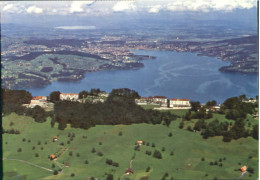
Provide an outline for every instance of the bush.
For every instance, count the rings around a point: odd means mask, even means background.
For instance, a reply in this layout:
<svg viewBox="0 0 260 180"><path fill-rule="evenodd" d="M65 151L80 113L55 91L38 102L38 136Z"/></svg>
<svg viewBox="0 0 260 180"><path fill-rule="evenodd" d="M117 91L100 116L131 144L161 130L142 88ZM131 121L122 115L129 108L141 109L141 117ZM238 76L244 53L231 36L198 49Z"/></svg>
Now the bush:
<svg viewBox="0 0 260 180"><path fill-rule="evenodd" d="M21 140L24 142L27 140L24 138Z"/></svg>
<svg viewBox="0 0 260 180"><path fill-rule="evenodd" d="M106 159L106 163L109 165L112 165L113 161L110 159Z"/></svg>
<svg viewBox="0 0 260 180"><path fill-rule="evenodd" d="M205 161L205 158L203 157L202 156L201 161Z"/></svg>
<svg viewBox="0 0 260 180"><path fill-rule="evenodd" d="M112 174L108 174L106 178L106 180L113 180L113 175Z"/></svg>
<svg viewBox="0 0 260 180"><path fill-rule="evenodd" d="M149 142L148 143L147 141L146 146L149 146Z"/></svg>
<svg viewBox="0 0 260 180"><path fill-rule="evenodd" d="M88 164L88 160L85 160L85 164Z"/></svg>
<svg viewBox="0 0 260 180"><path fill-rule="evenodd" d="M64 146L64 143L62 142L61 141L60 145Z"/></svg>
<svg viewBox="0 0 260 180"><path fill-rule="evenodd" d="M248 172L252 174L254 173L254 169L253 168L249 166L247 169Z"/></svg>
<svg viewBox="0 0 260 180"><path fill-rule="evenodd" d="M222 159L220 157L219 162L222 162Z"/></svg>
<svg viewBox="0 0 260 180"><path fill-rule="evenodd" d="M18 148L17 152L21 152L23 150L20 148Z"/></svg>
<svg viewBox="0 0 260 180"><path fill-rule="evenodd" d="M121 130L118 135L121 136L123 136L121 135L123 134Z"/></svg>
<svg viewBox="0 0 260 180"><path fill-rule="evenodd" d="M32 150L35 150L35 146L34 147L33 145Z"/></svg>
<svg viewBox="0 0 260 180"><path fill-rule="evenodd" d="M102 145L102 142L99 142L99 145Z"/></svg>
<svg viewBox="0 0 260 180"><path fill-rule="evenodd" d="M116 167L119 167L119 163L115 162L113 162L112 165Z"/></svg>
<svg viewBox="0 0 260 180"><path fill-rule="evenodd" d="M56 170L54 170L53 174L56 175L58 174L58 171Z"/></svg>
<svg viewBox="0 0 260 180"><path fill-rule="evenodd" d="M30 139L26 142L30 143L32 141Z"/></svg>
<svg viewBox="0 0 260 180"><path fill-rule="evenodd" d="M170 154L172 157L174 154L174 152L172 150Z"/></svg>
<svg viewBox="0 0 260 180"><path fill-rule="evenodd" d="M162 147L162 151L165 151L165 149L166 148Z"/></svg>
<svg viewBox="0 0 260 180"><path fill-rule="evenodd" d="M170 137L172 137L172 133L171 132L167 135Z"/></svg>
<svg viewBox="0 0 260 180"><path fill-rule="evenodd" d="M73 173L72 172L71 177L74 177L76 175Z"/></svg>
<svg viewBox="0 0 260 180"><path fill-rule="evenodd" d="M41 147L41 151L42 150L45 148Z"/></svg>
<svg viewBox="0 0 260 180"><path fill-rule="evenodd" d="M147 156L148 155L151 155L151 151L146 151Z"/></svg>
<svg viewBox="0 0 260 180"><path fill-rule="evenodd" d="M39 154L37 153L35 153L35 157L39 157Z"/></svg>
<svg viewBox="0 0 260 180"><path fill-rule="evenodd" d="M184 122L182 120L179 125L179 128L182 129L183 129L184 125Z"/></svg>
<svg viewBox="0 0 260 180"><path fill-rule="evenodd" d="M150 166L148 166L146 170L146 172L149 172L150 170Z"/></svg>
<svg viewBox="0 0 260 180"><path fill-rule="evenodd" d="M47 145L47 141L45 141L45 145Z"/></svg>
<svg viewBox="0 0 260 180"><path fill-rule="evenodd" d="M41 141L37 141L39 142L36 144L41 145Z"/></svg>
<svg viewBox="0 0 260 180"><path fill-rule="evenodd" d="M218 165L221 167L224 165L221 163Z"/></svg>
<svg viewBox="0 0 260 180"><path fill-rule="evenodd" d="M95 147L94 149L93 147L91 152L94 153L96 152Z"/></svg>
<svg viewBox="0 0 260 180"><path fill-rule="evenodd" d="M75 155L78 157L80 157L80 154L78 153Z"/></svg>
<svg viewBox="0 0 260 180"><path fill-rule="evenodd" d="M155 150L153 154L153 158L154 157L158 159L162 159L162 156L160 151L156 150Z"/></svg>
<svg viewBox="0 0 260 180"><path fill-rule="evenodd" d="M96 153L99 155L97 156L103 156L103 153L101 152Z"/></svg>
<svg viewBox="0 0 260 180"><path fill-rule="evenodd" d="M67 144L70 144L70 141L68 139Z"/></svg>
<svg viewBox="0 0 260 180"><path fill-rule="evenodd" d="M152 147L155 147L155 145L156 144L152 143Z"/></svg>
<svg viewBox="0 0 260 180"><path fill-rule="evenodd" d="M136 146L135 146L134 150L136 151L140 151L140 146L138 145Z"/></svg>
<svg viewBox="0 0 260 180"><path fill-rule="evenodd" d="M55 164L52 164L52 168L55 168Z"/></svg>
<svg viewBox="0 0 260 180"><path fill-rule="evenodd" d="M71 152L70 150L69 155L72 156L73 154L72 150Z"/></svg>
<svg viewBox="0 0 260 180"><path fill-rule="evenodd" d="M214 163L212 162L210 162L210 165L214 165Z"/></svg>
<svg viewBox="0 0 260 180"><path fill-rule="evenodd" d="M188 131L192 131L192 130L191 126L188 126L187 129Z"/></svg>

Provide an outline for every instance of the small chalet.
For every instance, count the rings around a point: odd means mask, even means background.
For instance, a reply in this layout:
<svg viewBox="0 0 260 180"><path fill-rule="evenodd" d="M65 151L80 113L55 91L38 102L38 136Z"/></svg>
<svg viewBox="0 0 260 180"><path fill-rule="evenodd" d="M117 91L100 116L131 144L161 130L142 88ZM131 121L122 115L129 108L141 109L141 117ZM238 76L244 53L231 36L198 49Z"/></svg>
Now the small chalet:
<svg viewBox="0 0 260 180"><path fill-rule="evenodd" d="M247 170L247 166L244 166L240 168L241 173L242 172L245 172Z"/></svg>
<svg viewBox="0 0 260 180"><path fill-rule="evenodd" d="M61 93L60 96L60 100L75 101L79 100L77 99L79 98L77 93Z"/></svg>
<svg viewBox="0 0 260 180"><path fill-rule="evenodd" d="M58 137L56 136L53 137L53 142L57 141L58 139Z"/></svg>
<svg viewBox="0 0 260 180"><path fill-rule="evenodd" d="M134 172L135 171L131 168L127 168L125 172L125 174L133 174Z"/></svg>
<svg viewBox="0 0 260 180"><path fill-rule="evenodd" d="M143 143L143 141L137 141L137 143L140 147Z"/></svg>
<svg viewBox="0 0 260 180"><path fill-rule="evenodd" d="M53 154L49 156L50 160L56 160L56 156Z"/></svg>

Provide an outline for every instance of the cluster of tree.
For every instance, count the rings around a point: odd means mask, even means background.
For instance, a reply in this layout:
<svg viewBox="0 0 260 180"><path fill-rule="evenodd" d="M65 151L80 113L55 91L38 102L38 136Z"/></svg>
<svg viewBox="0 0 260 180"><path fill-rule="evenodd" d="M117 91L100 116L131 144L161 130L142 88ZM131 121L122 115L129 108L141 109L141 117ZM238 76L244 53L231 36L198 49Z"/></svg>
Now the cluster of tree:
<svg viewBox="0 0 260 180"><path fill-rule="evenodd" d="M244 95L242 95L238 97L232 97L227 99L223 104L223 108L226 112L226 118L229 119L237 120L238 119L245 119L247 116L247 114L251 114L255 113L255 111L254 109L258 107L258 104L256 102L255 104L251 103L246 103L242 101L246 100L246 96Z"/></svg>
<svg viewBox="0 0 260 180"><path fill-rule="evenodd" d="M6 116L6 114L10 114L11 112L15 112L20 115L24 114L25 109L26 108L21 105L23 104L29 104L32 98L32 95L28 92L24 90L9 90L2 88L2 111Z"/></svg>
<svg viewBox="0 0 260 180"><path fill-rule="evenodd" d="M204 107L197 109L193 114L190 109L182 118L183 118L183 119L188 121L192 119L209 119L213 117L213 115L212 111L206 111L206 109L207 108Z"/></svg>
<svg viewBox="0 0 260 180"><path fill-rule="evenodd" d="M2 134L6 133L7 134L20 134L20 131L16 129L12 129L14 128L10 129L7 130L3 129L2 130Z"/></svg>
<svg viewBox="0 0 260 180"><path fill-rule="evenodd" d="M98 89L91 89L90 92L84 90L79 93L79 99L82 99L87 97L88 96L98 96L98 94L103 92L105 91L101 91L98 87Z"/></svg>
<svg viewBox="0 0 260 180"><path fill-rule="evenodd" d="M209 137L219 136L223 136L223 141L225 142L229 142L233 139L238 139L244 137L252 136L253 138L258 139L258 125L253 126L253 129L251 130L246 129L244 119L242 119L236 120L235 124L230 128L228 122L221 122L217 119L213 121L207 124L206 125L205 120L200 120L196 122L194 127L193 129L197 131L202 131L201 134L205 139Z"/></svg>
<svg viewBox="0 0 260 180"><path fill-rule="evenodd" d="M71 127L76 128L80 128L87 129L93 126L102 124L105 125L125 124L140 123L146 123L159 124L163 122L168 127L172 120L176 119L176 116L168 112L162 112L150 110L145 110L141 107L135 104L134 99L139 95L135 91L127 89L118 89L116 90L112 90L112 92L107 99L106 103L99 103L95 104L61 101L55 103L54 111L54 115L52 119L52 127L57 121L59 124L58 128L62 130L66 128L67 124L71 124Z"/></svg>
<svg viewBox="0 0 260 180"><path fill-rule="evenodd" d="M24 90L11 90L3 89L2 87L2 111L5 115L14 112L20 115L25 115L30 116L35 119L36 122L43 122L47 120L45 119L53 113L47 112L42 108L40 106L36 106L33 108L27 108L21 105L24 104L29 104L32 98L32 95L28 92Z"/></svg>
<svg viewBox="0 0 260 180"><path fill-rule="evenodd" d="M29 116L33 118L34 118L35 121L41 123L46 121L47 117L52 116L52 113L50 112L46 112L44 109L37 105L38 106L36 106L33 108L28 108L24 110L25 115Z"/></svg>
<svg viewBox="0 0 260 180"><path fill-rule="evenodd" d="M119 163L115 162L114 161L110 159L106 159L106 164L117 167L119 167Z"/></svg>

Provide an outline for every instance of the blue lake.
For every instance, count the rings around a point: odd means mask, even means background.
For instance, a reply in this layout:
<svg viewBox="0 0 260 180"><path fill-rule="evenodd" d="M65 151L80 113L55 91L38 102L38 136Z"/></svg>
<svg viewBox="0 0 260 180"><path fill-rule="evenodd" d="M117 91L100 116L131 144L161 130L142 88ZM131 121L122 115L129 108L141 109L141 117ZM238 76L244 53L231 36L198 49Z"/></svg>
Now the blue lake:
<svg viewBox="0 0 260 180"><path fill-rule="evenodd" d="M126 70L104 71L96 72L85 74L85 78L79 82L54 82L44 88L39 88L27 89L33 96L44 95L48 95L53 91L59 91L65 93L77 93L83 90L89 90L92 88L99 88L109 93L112 89L119 88L127 88L136 90L142 96L148 96L161 95L166 96L169 98L186 98L204 103L210 100L215 100L219 103L222 103L226 98L243 94L245 94L249 97L255 97L258 93L258 74L225 73L219 72L218 69L229 64L229 62L225 62L211 57L204 57L198 56L194 53L182 53L166 51L154 51L134 50L134 54L156 56L157 58L153 60L147 60L143 61L145 67L135 70Z"/></svg>

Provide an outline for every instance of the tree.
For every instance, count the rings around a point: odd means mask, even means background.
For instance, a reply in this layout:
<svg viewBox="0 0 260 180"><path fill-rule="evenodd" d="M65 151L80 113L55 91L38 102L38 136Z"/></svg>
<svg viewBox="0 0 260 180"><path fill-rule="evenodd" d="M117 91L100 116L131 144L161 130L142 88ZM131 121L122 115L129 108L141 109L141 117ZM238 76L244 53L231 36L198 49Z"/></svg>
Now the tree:
<svg viewBox="0 0 260 180"><path fill-rule="evenodd" d="M171 132L167 135L170 137L172 137L172 133Z"/></svg>
<svg viewBox="0 0 260 180"><path fill-rule="evenodd" d="M31 115L35 120L37 122L41 122L39 123L45 122L48 115L45 111L44 109L37 105L32 109Z"/></svg>
<svg viewBox="0 0 260 180"><path fill-rule="evenodd" d="M216 106L217 102L214 100L210 101L209 100L206 104L207 107L211 107Z"/></svg>
<svg viewBox="0 0 260 180"><path fill-rule="evenodd" d="M183 129L184 125L184 122L182 120L179 125L179 128L182 129Z"/></svg>
<svg viewBox="0 0 260 180"><path fill-rule="evenodd" d="M58 174L58 171L56 170L54 170L53 174L56 175Z"/></svg>
<svg viewBox="0 0 260 180"><path fill-rule="evenodd" d="M148 166L146 170L146 172L149 172L150 170L150 166Z"/></svg>
<svg viewBox="0 0 260 180"><path fill-rule="evenodd" d="M252 130L251 135L253 138L258 140L259 138L258 134L259 135L258 133L259 129L258 130L258 125L254 125Z"/></svg>
<svg viewBox="0 0 260 180"><path fill-rule="evenodd" d="M53 102L60 101L60 93L61 95L60 91L55 91L51 93L49 97L50 97L50 101Z"/></svg>
<svg viewBox="0 0 260 180"><path fill-rule="evenodd" d="M108 174L106 180L113 180L114 179L112 174Z"/></svg>
<svg viewBox="0 0 260 180"><path fill-rule="evenodd" d="M79 95L79 99L81 99L86 98L89 94L89 92L88 92L84 90L80 92Z"/></svg>
<svg viewBox="0 0 260 180"><path fill-rule="evenodd" d="M160 151L156 150L155 150L153 154L153 158L154 157L158 159L162 159L162 156Z"/></svg>
<svg viewBox="0 0 260 180"><path fill-rule="evenodd" d="M190 102L191 106L191 111L193 111L197 112L200 108L201 106L199 101L193 102L195 101L192 101Z"/></svg>

